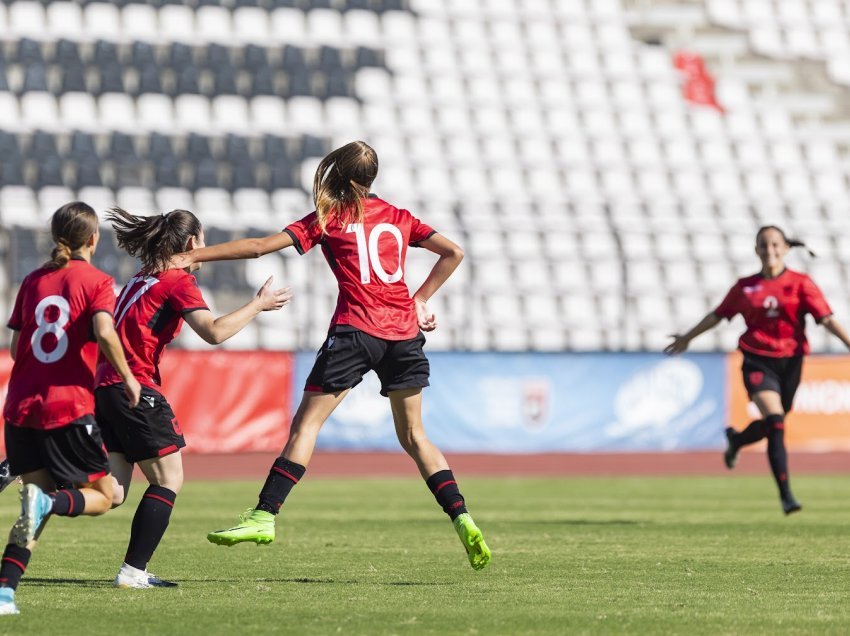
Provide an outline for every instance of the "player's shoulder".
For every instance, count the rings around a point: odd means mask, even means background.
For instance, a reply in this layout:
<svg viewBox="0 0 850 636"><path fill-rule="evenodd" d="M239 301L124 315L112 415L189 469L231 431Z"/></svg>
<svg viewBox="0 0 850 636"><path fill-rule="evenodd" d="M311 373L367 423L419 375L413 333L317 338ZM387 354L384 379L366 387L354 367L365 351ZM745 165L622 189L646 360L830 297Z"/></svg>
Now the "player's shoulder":
<svg viewBox="0 0 850 636"><path fill-rule="evenodd" d="M405 218L411 218L412 215L408 209L398 207L373 193L372 192L366 200L366 208L367 214L373 214L380 218L394 219Z"/></svg>
<svg viewBox="0 0 850 636"><path fill-rule="evenodd" d="M154 275L161 283L165 283L169 287L175 287L190 284L196 286L198 285L196 277L183 269L169 269Z"/></svg>
<svg viewBox="0 0 850 636"><path fill-rule="evenodd" d="M764 282L764 279L759 272L754 274L748 275L739 278L736 282L734 286L745 290L749 288L753 288L758 286Z"/></svg>
<svg viewBox="0 0 850 636"><path fill-rule="evenodd" d="M806 273L795 270L785 268L787 269L783 273L783 277L786 277L787 280L792 280L800 282L809 282L813 279Z"/></svg>
<svg viewBox="0 0 850 636"><path fill-rule="evenodd" d="M98 285L103 284L107 284L111 285L115 282L111 276L94 265L84 260L73 260L69 263L70 273L86 283Z"/></svg>

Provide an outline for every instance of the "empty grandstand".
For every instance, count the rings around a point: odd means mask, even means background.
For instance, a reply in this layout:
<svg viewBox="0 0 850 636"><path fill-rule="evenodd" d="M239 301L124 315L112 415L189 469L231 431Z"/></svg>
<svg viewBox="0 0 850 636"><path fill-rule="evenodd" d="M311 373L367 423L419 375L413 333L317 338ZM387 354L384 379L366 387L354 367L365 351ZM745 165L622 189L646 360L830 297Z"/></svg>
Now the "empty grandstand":
<svg viewBox="0 0 850 636"><path fill-rule="evenodd" d="M769 221L805 238L820 258L794 261L821 285L840 316L849 316L850 256L841 246L850 224L848 73L850 10L839 0L628 0L376 0L307 2L284 0L115 3L22 0L0 4L0 206L6 267L0 274L0 307L5 313L21 278L45 254L44 220L60 203L79 196L100 211L115 203L135 212L153 213L181 207L196 211L208 228L208 242L276 230L310 210L309 189L314 163L333 146L361 137L376 148L382 163L375 191L410 209L466 248L467 262L433 301L442 325L428 340L431 350L658 350L676 330L711 308L738 275L754 272L753 238L756 227ZM199 278L221 310L235 305L270 273L294 287L299 299L286 311L275 313L228 344L237 348L306 349L320 341L336 296L335 283L316 256L302 259L292 252L245 263L220 263L207 266ZM105 237L97 261L121 282L133 267ZM703 349L733 349L739 330L722 328L693 344ZM407 278L417 283L430 265L427 254L412 253ZM815 351L840 345L812 330ZM184 346L205 346L185 333Z"/></svg>

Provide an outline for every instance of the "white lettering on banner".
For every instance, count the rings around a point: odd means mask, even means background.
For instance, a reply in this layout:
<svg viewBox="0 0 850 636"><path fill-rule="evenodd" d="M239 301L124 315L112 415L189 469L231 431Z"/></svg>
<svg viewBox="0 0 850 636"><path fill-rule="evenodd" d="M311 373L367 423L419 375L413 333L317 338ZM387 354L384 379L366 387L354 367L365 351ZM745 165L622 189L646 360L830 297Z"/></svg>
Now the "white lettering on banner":
<svg viewBox="0 0 850 636"><path fill-rule="evenodd" d="M796 395L794 403L794 412L807 413L825 415L850 414L850 382L834 380L819 380L817 381L807 381L802 383Z"/></svg>
<svg viewBox="0 0 850 636"><path fill-rule="evenodd" d="M618 423L607 430L606 434L616 436L643 429L663 428L694 404L702 391L704 382L701 369L694 363L683 358L670 358L640 371L625 382L619 389L615 398L614 408Z"/></svg>

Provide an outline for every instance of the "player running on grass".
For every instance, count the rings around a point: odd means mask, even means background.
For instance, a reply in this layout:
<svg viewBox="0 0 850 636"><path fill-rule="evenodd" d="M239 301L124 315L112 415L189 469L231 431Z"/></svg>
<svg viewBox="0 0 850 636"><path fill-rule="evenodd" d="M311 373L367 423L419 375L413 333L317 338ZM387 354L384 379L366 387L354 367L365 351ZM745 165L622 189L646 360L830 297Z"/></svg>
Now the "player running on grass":
<svg viewBox="0 0 850 636"><path fill-rule="evenodd" d="M770 465L779 490L783 510L787 515L801 510L802 506L794 497L789 485L787 454L784 442L785 417L792 407L793 399L800 382L803 356L809 353L809 346L805 336L805 314L812 314L816 321L837 337L850 349L850 338L834 316L820 290L807 275L787 269L783 260L791 247L804 246L802 242L788 239L782 230L774 226L764 226L757 231L755 251L762 264L761 272L738 280L718 307L684 335L674 335L672 343L664 349L667 354L683 353L695 337L717 325L723 318L730 319L740 312L746 321L747 329L738 342L743 355L743 379L749 396L761 412L762 418L752 422L740 433L731 428L725 429L728 446L723 456L728 469L734 468L739 450L766 437L768 441L767 453Z"/></svg>
<svg viewBox="0 0 850 636"><path fill-rule="evenodd" d="M179 424L167 400L161 392L159 365L164 349L178 334L184 321L209 344L219 344L236 334L261 312L280 309L290 301L289 289L271 290L271 277L249 303L229 314L216 319L208 309L192 273L200 268L200 263L182 270L166 269L171 257L180 252L204 246L202 223L190 212L181 209L151 217L135 216L119 208L113 208L108 217L114 228L120 247L142 261L142 270L125 285L116 304L115 325L132 373L142 385L141 400L137 408L129 408L122 396L125 389L122 378L103 360L97 367L96 418L102 429L115 484L113 506L117 507L125 501L132 477L134 464L138 464L149 483L135 513L125 559L114 581L114 586L128 588L171 587L175 585L146 572L147 565L165 533L174 503L183 482L182 448L185 444Z"/></svg>
<svg viewBox="0 0 850 636"><path fill-rule="evenodd" d="M300 255L319 245L338 282L340 293L327 338L319 351L281 456L274 462L255 507L242 515L236 527L208 534L209 541L227 546L242 542L269 543L275 538L275 517L292 487L305 475L320 427L367 371L376 370L382 385L381 394L389 398L399 442L417 465L427 485L450 518L466 550L473 569L486 567L491 557L479 528L475 525L444 456L426 437L421 418L422 388L428 386L429 363L423 351L424 337L420 331L434 330L437 324L426 303L462 261L463 251L405 210L399 209L368 193L378 170L378 157L372 148L358 140L333 151L321 161L314 178L313 193L316 211L287 227L282 233L258 239L246 239L195 250L179 258L178 264L256 257L294 245ZM403 278L403 266L408 245L422 247L440 256L433 270L412 298Z"/></svg>
<svg viewBox="0 0 850 636"><path fill-rule="evenodd" d="M14 526L0 564L0 614L17 614L15 592L48 516L101 515L110 509L113 491L108 460L94 416L94 375L98 347L115 373L124 383L119 400L127 407L133 407L139 402L140 386L130 372L112 323L115 300L112 278L90 265L99 240L98 219L93 209L84 203L72 202L56 210L50 223L55 246L49 263L27 275L20 288L8 325L14 332L10 351L14 360L4 411L6 448L12 474L22 476L21 514Z"/></svg>

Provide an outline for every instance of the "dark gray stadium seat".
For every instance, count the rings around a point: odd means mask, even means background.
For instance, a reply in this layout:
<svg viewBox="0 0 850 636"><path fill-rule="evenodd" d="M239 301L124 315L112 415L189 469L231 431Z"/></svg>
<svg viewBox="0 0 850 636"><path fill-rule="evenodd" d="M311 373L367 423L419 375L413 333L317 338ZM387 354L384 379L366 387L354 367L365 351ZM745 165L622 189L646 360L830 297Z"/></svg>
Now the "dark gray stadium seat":
<svg viewBox="0 0 850 636"><path fill-rule="evenodd" d="M237 93L236 80L236 72L232 66L220 66L215 70L214 79L214 95L232 95Z"/></svg>
<svg viewBox="0 0 850 636"><path fill-rule="evenodd" d="M192 66L187 66L179 71L177 78L177 94L200 94L198 70Z"/></svg>
<svg viewBox="0 0 850 636"><path fill-rule="evenodd" d="M99 164L95 160L76 163L76 172L73 184L74 189L80 189L86 187L98 187L103 186L99 171Z"/></svg>
<svg viewBox="0 0 850 636"><path fill-rule="evenodd" d="M25 185L23 174L22 166L20 162L6 157L0 157L0 181L4 186L15 185Z"/></svg>
<svg viewBox="0 0 850 636"><path fill-rule="evenodd" d="M118 55L117 46L113 43L102 40L98 40L95 45L94 54L94 62L98 67L102 67L116 63L120 61Z"/></svg>
<svg viewBox="0 0 850 636"><path fill-rule="evenodd" d="M111 158L115 159L128 157L129 158L137 158L138 155L134 145L132 137L128 134L120 132L116 132L111 135L109 146L109 153Z"/></svg>
<svg viewBox="0 0 850 636"><path fill-rule="evenodd" d="M44 64L44 59L40 43L28 38L22 38L18 43L16 54L16 60L23 65L38 64Z"/></svg>
<svg viewBox="0 0 850 636"><path fill-rule="evenodd" d="M27 155L39 161L44 161L50 158L58 158L58 154L55 136L43 131L35 131L31 136Z"/></svg>
<svg viewBox="0 0 850 636"><path fill-rule="evenodd" d="M202 188L215 188L220 187L218 176L218 166L215 160L209 158L205 158L196 163L194 169L192 188L196 190Z"/></svg>
<svg viewBox="0 0 850 636"><path fill-rule="evenodd" d="M63 66L68 65L78 64L82 65L82 59L80 55L79 47L77 43L66 39L61 39L57 41L53 59L62 64Z"/></svg>
<svg viewBox="0 0 850 636"><path fill-rule="evenodd" d="M9 89L7 78L6 66L4 61L0 60L0 91L8 91Z"/></svg>
<svg viewBox="0 0 850 636"><path fill-rule="evenodd" d="M85 70L82 64L71 63L62 65L62 70L61 93L74 92L87 92L87 88L85 78Z"/></svg>
<svg viewBox="0 0 850 636"><path fill-rule="evenodd" d="M45 159L37 164L37 174L35 186L38 189L50 186L62 186L64 183L62 172L62 162L58 156L53 156Z"/></svg>
<svg viewBox="0 0 850 636"><path fill-rule="evenodd" d="M168 57L168 63L170 67L178 71L185 68L193 66L193 56L192 49L189 45L182 43L173 43L170 47Z"/></svg>
<svg viewBox="0 0 850 636"><path fill-rule="evenodd" d="M269 61L267 52L265 48L250 43L243 51L243 66L248 69L253 71L269 67Z"/></svg>
<svg viewBox="0 0 850 636"><path fill-rule="evenodd" d="M240 189L251 188L256 188L258 184L256 176L255 164L249 160L239 162L232 165L232 172L229 187L231 191Z"/></svg>
<svg viewBox="0 0 850 636"><path fill-rule="evenodd" d="M48 89L46 74L46 69L44 65L40 63L32 63L25 66L25 71L24 80L21 93L47 91Z"/></svg>
<svg viewBox="0 0 850 636"><path fill-rule="evenodd" d="M162 93L163 91L159 68L155 66L149 66L142 69L139 74L138 86L136 90L137 95L148 93Z"/></svg>
<svg viewBox="0 0 850 636"><path fill-rule="evenodd" d="M155 165L155 179L157 188L172 187L181 187L179 175L179 164L175 157L164 157Z"/></svg>
<svg viewBox="0 0 850 636"><path fill-rule="evenodd" d="M186 158L194 162L210 158L212 155L208 137L203 136L192 133L186 138Z"/></svg>
<svg viewBox="0 0 850 636"><path fill-rule="evenodd" d="M155 52L153 47L149 42L133 42L132 49L132 65L140 69L150 66L157 66L157 62Z"/></svg>
<svg viewBox="0 0 850 636"><path fill-rule="evenodd" d="M115 60L100 67L100 73L99 94L112 92L119 93L125 92L123 76L123 70L120 64Z"/></svg>
<svg viewBox="0 0 850 636"><path fill-rule="evenodd" d="M281 158L270 164L270 174L268 188L270 190L285 189L298 187L294 173L293 165L285 158Z"/></svg>
<svg viewBox="0 0 850 636"><path fill-rule="evenodd" d="M71 136L69 152L67 156L77 162L85 161L89 159L97 160L98 156L95 146L93 137L89 134L79 131L75 131Z"/></svg>
<svg viewBox="0 0 850 636"><path fill-rule="evenodd" d="M228 135L225 139L225 157L229 162L234 163L252 160L247 139L236 135Z"/></svg>
<svg viewBox="0 0 850 636"><path fill-rule="evenodd" d="M176 157L175 152L170 138L160 133L152 133L148 139L148 147L146 155L148 159L157 162L169 157Z"/></svg>
<svg viewBox="0 0 850 636"><path fill-rule="evenodd" d="M272 70L267 67L256 69L251 75L251 96L264 95L272 95L276 94L274 87L274 76Z"/></svg>

